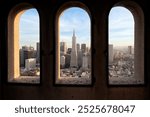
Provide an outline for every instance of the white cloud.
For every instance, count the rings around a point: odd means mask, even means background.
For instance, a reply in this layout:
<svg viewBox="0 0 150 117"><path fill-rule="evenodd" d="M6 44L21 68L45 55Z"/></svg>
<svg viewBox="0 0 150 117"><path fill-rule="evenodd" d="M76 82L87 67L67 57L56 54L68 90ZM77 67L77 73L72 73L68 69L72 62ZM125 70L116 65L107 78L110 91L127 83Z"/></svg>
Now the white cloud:
<svg viewBox="0 0 150 117"><path fill-rule="evenodd" d="M60 30L61 34L60 32L60 37L64 35L68 36L72 35L73 29L75 29L75 31L78 37L81 38L83 37L86 38L88 37L89 39L90 33L90 21L89 17L85 11L81 9L73 8L71 9L65 10L61 16L60 17Z"/></svg>
<svg viewBox="0 0 150 117"><path fill-rule="evenodd" d="M29 46L30 45L35 47L36 42L39 42L39 16L36 10L34 9L30 9L32 10L27 10L27 11L23 13L20 19L20 26L19 24L20 28L19 26L20 30L19 29L20 36L20 46L27 45Z"/></svg>
<svg viewBox="0 0 150 117"><path fill-rule="evenodd" d="M81 43L86 43L88 47L89 46L90 46L91 41L90 37L91 39L91 34L90 30L91 32L90 20L88 15L84 10L80 9L73 8L75 9L69 9L63 12L62 16L61 14L59 25L60 23L60 41L63 41L67 42L68 47L71 47L72 43L72 39L73 29L75 30L76 36L76 43L83 44Z"/></svg>
<svg viewBox="0 0 150 117"><path fill-rule="evenodd" d="M109 43L111 43L115 45L128 45L132 44L133 46L134 40L134 21L133 16L130 11L125 8L121 7L114 7L111 11L109 15Z"/></svg>

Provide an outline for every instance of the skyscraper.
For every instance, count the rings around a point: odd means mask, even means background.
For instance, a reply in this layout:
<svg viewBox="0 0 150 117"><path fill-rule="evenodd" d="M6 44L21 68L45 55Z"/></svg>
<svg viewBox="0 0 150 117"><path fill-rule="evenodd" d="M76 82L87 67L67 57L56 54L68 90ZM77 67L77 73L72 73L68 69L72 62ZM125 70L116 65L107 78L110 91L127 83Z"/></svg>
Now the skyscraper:
<svg viewBox="0 0 150 117"><path fill-rule="evenodd" d="M60 68L64 68L65 66L65 56L61 56L60 59Z"/></svg>
<svg viewBox="0 0 150 117"><path fill-rule="evenodd" d="M20 67L25 67L25 60L31 58L35 58L36 57L34 49L32 46L28 47L29 46L22 46L22 49L20 49Z"/></svg>
<svg viewBox="0 0 150 117"><path fill-rule="evenodd" d="M28 70L36 68L36 59L34 58L28 58L30 59L26 59L25 62L25 66L26 70Z"/></svg>
<svg viewBox="0 0 150 117"><path fill-rule="evenodd" d="M82 44L81 47L82 52L85 53L86 53L86 44Z"/></svg>
<svg viewBox="0 0 150 117"><path fill-rule="evenodd" d="M70 54L66 54L65 57L65 68L69 68L70 67L71 55Z"/></svg>
<svg viewBox="0 0 150 117"><path fill-rule="evenodd" d="M77 56L78 60L77 59L78 62L78 66L79 68L82 67L83 55L82 51L80 50L77 55L79 56Z"/></svg>
<svg viewBox="0 0 150 117"><path fill-rule="evenodd" d="M84 52L83 57L82 67L84 70L88 68L88 57L86 53L85 54Z"/></svg>
<svg viewBox="0 0 150 117"><path fill-rule="evenodd" d="M75 31L73 30L72 44L71 58L70 67L77 67L77 54L76 41Z"/></svg>
<svg viewBox="0 0 150 117"><path fill-rule="evenodd" d="M77 54L80 50L80 45L81 44L77 43Z"/></svg>
<svg viewBox="0 0 150 117"><path fill-rule="evenodd" d="M60 42L60 51L64 53L65 55L67 51L67 46L66 42Z"/></svg>

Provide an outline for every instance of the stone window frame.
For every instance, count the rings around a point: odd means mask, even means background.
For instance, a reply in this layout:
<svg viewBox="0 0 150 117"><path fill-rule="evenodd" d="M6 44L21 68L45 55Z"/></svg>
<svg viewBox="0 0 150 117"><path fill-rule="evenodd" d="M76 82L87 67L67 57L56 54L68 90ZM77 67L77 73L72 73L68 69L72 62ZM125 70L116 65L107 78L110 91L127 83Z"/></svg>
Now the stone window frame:
<svg viewBox="0 0 150 117"><path fill-rule="evenodd" d="M132 85L130 86L135 85L133 86L139 85L143 85L147 84L144 82L146 81L145 78L145 70L144 72L145 66L144 68L145 64L145 60L144 62L145 57L144 48L145 43L144 42L145 37L144 32L144 13L141 7L141 6L136 3L132 1L121 1L123 2L119 2L115 4L112 8L118 6L123 7L129 10L132 14L134 19L134 24L135 22L134 27L134 76L137 80L141 80L143 81L142 83L132 84L110 84L109 82L109 78L107 74L108 81L107 79L108 83L108 85L113 86L122 86L129 85L127 86ZM106 60L109 60L109 57L107 57L108 59ZM107 66L108 71L109 73L109 70ZM108 52L109 54L109 50L108 48ZM108 34L109 36L109 31ZM109 12L110 14L110 11ZM109 18L109 15L108 16ZM109 27L108 28L109 30ZM109 38L108 39L109 41Z"/></svg>
<svg viewBox="0 0 150 117"><path fill-rule="evenodd" d="M33 4L25 3L20 3L11 9L8 15L7 24L8 29L7 30L7 36L8 34L7 41L7 57L8 55L7 64L7 81L8 83L19 84L33 84L37 85L41 84L41 73L40 74L39 78L39 82L35 82L29 81L25 82L21 80L17 80L17 78L20 78L20 68L19 51L19 21L22 14L27 10L32 8L36 9L39 16L39 21L40 19L40 15L37 8L32 5ZM39 40L41 43L40 34L40 30L39 33ZM40 29L40 20L39 22L39 31ZM28 76L31 77L32 79L32 76ZM40 57L41 59L41 54ZM39 71L41 72L41 70ZM40 67L41 69L41 66Z"/></svg>
<svg viewBox="0 0 150 117"><path fill-rule="evenodd" d="M54 65L55 71L54 69L55 73L54 72L55 76L54 78L53 82L54 80L53 84L56 86L80 86L78 87L83 86L93 86L94 84L95 78L93 72L93 51L92 47L93 49L93 44L92 31L93 27L92 22L92 16L90 10L84 3L77 1L71 1L69 2L63 3L57 10L55 16L55 27L54 25L55 31L55 43L54 41L55 45L54 49L55 53L54 59L55 63ZM59 78L60 71L60 67L59 65L60 61L60 57L58 55L60 54L60 50L58 49L60 46L59 41L60 43L59 34L59 17L60 17L62 12L69 8L73 8L71 7L78 7L86 11L89 16L90 20L91 27L90 32L91 30L91 84L60 84L56 83Z"/></svg>

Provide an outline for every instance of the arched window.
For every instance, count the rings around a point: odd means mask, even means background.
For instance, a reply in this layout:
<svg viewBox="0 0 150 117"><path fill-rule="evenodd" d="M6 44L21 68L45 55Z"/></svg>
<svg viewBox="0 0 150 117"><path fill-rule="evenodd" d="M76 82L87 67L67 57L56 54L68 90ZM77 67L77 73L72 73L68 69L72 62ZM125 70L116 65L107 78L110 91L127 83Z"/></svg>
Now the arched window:
<svg viewBox="0 0 150 117"><path fill-rule="evenodd" d="M109 58L108 62L109 66L108 65L109 73L109 84L115 85L115 84L119 85L140 84L144 84L144 20L143 13L139 6L133 2L129 5L128 6L129 2L121 2L116 5L116 6L112 8L109 14Z"/></svg>
<svg viewBox="0 0 150 117"><path fill-rule="evenodd" d="M37 10L32 6L28 4L21 4L12 9L11 11L8 18L8 80L9 82L26 83L40 83L40 52L39 25L39 16Z"/></svg>
<svg viewBox="0 0 150 117"><path fill-rule="evenodd" d="M56 35L57 39L56 44L57 42L56 51L56 59L57 57L56 66L56 84L62 84L83 85L87 85L91 84L91 58L91 23L89 15L87 11L81 7L70 7L64 8L63 6L64 9L59 13L58 14L56 25L58 32Z"/></svg>

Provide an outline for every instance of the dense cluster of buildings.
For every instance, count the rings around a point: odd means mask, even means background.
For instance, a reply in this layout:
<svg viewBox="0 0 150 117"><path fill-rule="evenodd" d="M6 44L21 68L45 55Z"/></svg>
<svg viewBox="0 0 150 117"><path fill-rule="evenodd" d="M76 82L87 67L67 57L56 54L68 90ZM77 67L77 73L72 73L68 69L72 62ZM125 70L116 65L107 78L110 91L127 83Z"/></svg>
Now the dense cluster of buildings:
<svg viewBox="0 0 150 117"><path fill-rule="evenodd" d="M134 75L134 48L131 46L129 46L125 48L120 48L114 49L113 45L111 45L113 44L109 45L109 78L113 78L118 77L118 78L133 77Z"/></svg>
<svg viewBox="0 0 150 117"><path fill-rule="evenodd" d="M30 46L22 46L22 48L20 50L20 75L23 76L39 76L40 74L40 43L36 43L36 49L35 51L34 47Z"/></svg>
<svg viewBox="0 0 150 117"><path fill-rule="evenodd" d="M72 42L72 48L67 48L67 43L65 42L60 42L60 77L85 77L89 78L91 75L91 53L90 48L88 48L86 44L81 44L81 48L79 43L76 43L76 40L75 31L73 31Z"/></svg>

